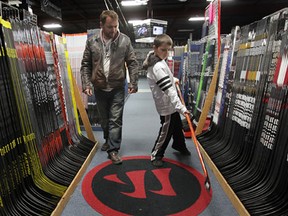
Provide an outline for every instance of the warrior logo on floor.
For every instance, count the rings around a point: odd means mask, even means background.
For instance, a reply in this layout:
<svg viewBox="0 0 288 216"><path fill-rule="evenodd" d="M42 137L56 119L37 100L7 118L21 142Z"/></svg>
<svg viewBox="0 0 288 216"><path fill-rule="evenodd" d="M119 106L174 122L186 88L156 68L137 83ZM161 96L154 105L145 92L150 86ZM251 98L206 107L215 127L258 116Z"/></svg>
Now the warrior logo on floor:
<svg viewBox="0 0 288 216"><path fill-rule="evenodd" d="M191 167L173 160L168 159L164 159L165 162L163 167L157 168L152 165L149 157L145 156L141 157L123 157L123 165L114 165L109 161L105 162L91 170L85 177L82 184L82 192L84 197L91 207L104 216L144 215L143 216L158 215L188 216L198 215L207 207L211 200L212 192L206 189L204 183L205 179L200 173Z"/></svg>

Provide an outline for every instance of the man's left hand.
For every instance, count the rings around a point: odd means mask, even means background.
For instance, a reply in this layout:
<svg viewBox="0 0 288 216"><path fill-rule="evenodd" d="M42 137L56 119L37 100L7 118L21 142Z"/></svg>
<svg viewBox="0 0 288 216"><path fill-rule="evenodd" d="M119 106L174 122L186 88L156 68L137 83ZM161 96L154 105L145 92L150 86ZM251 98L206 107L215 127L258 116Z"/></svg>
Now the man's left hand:
<svg viewBox="0 0 288 216"><path fill-rule="evenodd" d="M137 91L137 90L131 87L128 87L128 93L130 94L138 92Z"/></svg>

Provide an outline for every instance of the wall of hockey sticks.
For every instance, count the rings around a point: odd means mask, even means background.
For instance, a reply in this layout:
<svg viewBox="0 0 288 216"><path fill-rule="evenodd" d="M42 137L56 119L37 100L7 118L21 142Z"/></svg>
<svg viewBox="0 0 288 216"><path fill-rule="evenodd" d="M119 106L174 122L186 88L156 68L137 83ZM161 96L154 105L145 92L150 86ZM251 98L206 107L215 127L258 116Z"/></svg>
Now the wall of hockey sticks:
<svg viewBox="0 0 288 216"><path fill-rule="evenodd" d="M202 127L201 132L207 120L211 119L213 105L208 108L208 113L201 113L204 105L213 76L219 72L217 70L214 74L215 69L214 69L217 64L218 56L220 56L220 46L221 44L219 30L220 32L220 1L215 0L211 2L205 11L205 15L206 19L202 27L202 39L199 41L194 41L188 40L188 52L182 67L186 69L183 71L182 90L184 93L186 105L190 109L192 116L194 127L198 126L199 121ZM213 103L215 101L212 99Z"/></svg>
<svg viewBox="0 0 288 216"><path fill-rule="evenodd" d="M199 142L247 210L250 215L288 215L288 195L287 168L288 164L287 127L287 97L288 65L287 61L288 39L287 25L288 21L288 9L286 8L271 15L240 28L236 27L232 30L231 34L222 39L222 45L219 69L219 77L212 122L209 130L197 136ZM188 54L196 56L200 53L198 47L194 46L195 53ZM191 88L193 88L193 82L191 82Z"/></svg>
<svg viewBox="0 0 288 216"><path fill-rule="evenodd" d="M1 129L0 154L0 215L51 215L61 199L76 178L78 173L83 169L83 165L96 146L97 142L82 135L80 130L76 105L72 89L74 88L68 70L69 63L65 43L56 43L56 36L40 31L38 27L30 24L31 22L20 20L13 11L12 16L5 14L5 21L1 16L0 37L1 48L0 61L0 80L1 84L0 99L0 125Z"/></svg>

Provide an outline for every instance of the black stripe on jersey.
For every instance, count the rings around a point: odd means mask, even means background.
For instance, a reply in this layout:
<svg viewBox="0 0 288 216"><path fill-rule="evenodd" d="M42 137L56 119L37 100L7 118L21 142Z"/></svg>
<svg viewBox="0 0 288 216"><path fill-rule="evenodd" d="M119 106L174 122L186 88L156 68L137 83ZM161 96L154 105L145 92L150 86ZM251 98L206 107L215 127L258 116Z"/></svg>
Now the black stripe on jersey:
<svg viewBox="0 0 288 216"><path fill-rule="evenodd" d="M169 88L172 87L172 84L169 85L164 88L162 88L162 91L164 91Z"/></svg>
<svg viewBox="0 0 288 216"><path fill-rule="evenodd" d="M172 86L171 81L169 76L166 76L164 77L155 83L162 89L160 90L164 91Z"/></svg>
<svg viewBox="0 0 288 216"><path fill-rule="evenodd" d="M159 85L158 85L161 89L166 86L166 85L172 83L170 82L172 81L168 80L164 82L163 82Z"/></svg>
<svg viewBox="0 0 288 216"><path fill-rule="evenodd" d="M160 83L167 79L169 79L169 76L168 75L162 78L156 82L157 85L162 84Z"/></svg>

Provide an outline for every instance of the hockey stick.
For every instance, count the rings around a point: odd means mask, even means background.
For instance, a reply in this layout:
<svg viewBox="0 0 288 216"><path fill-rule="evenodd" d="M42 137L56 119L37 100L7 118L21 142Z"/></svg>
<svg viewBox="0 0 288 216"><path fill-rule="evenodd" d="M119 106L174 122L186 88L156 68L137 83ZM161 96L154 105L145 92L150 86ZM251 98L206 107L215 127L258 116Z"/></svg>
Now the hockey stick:
<svg viewBox="0 0 288 216"><path fill-rule="evenodd" d="M205 181L205 188L208 190L210 190L211 186L210 181L206 167L204 163L204 161L201 152L200 153L199 143L196 137L195 132L192 125L189 114L185 114L185 116L187 120L191 133L191 137L193 142L195 145L202 168L204 173ZM185 103L181 92L178 84L176 84L177 91L181 101L184 106L185 104Z"/></svg>

